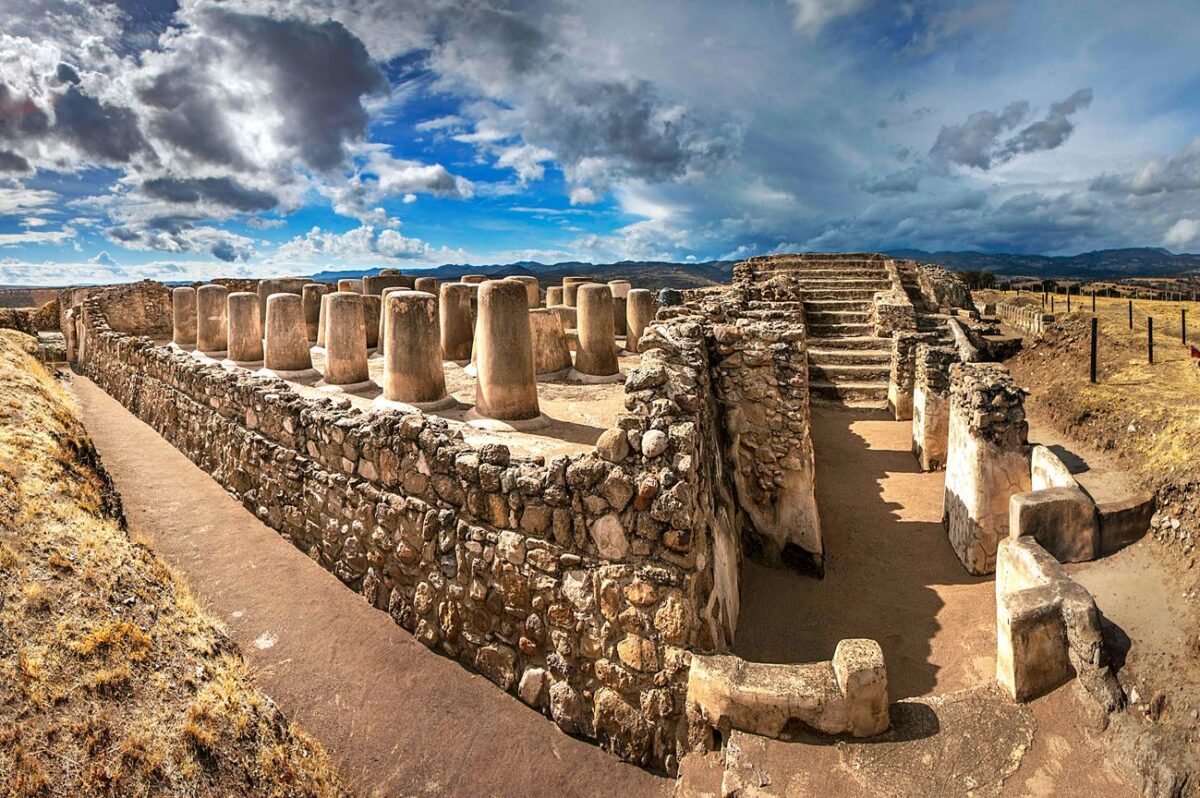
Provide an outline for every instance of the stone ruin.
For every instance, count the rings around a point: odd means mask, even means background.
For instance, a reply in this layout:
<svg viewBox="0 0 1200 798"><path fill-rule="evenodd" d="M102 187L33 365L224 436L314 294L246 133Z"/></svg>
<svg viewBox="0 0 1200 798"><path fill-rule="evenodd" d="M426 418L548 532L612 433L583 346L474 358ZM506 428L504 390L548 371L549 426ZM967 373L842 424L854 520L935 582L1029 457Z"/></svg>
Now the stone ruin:
<svg viewBox="0 0 1200 798"><path fill-rule="evenodd" d="M946 470L945 514L948 539L969 573L997 573L998 681L1016 701L1036 697L1076 673L1115 701L1090 598L1055 561L1104 553L1104 522L1044 452L1029 455L1022 395L1002 366L988 362L987 330L964 287L943 270L873 254L765 256L736 264L732 285L671 294L664 303L624 280L601 284L581 275L544 288L535 279L470 276L448 283L390 272L327 285L291 278L168 289L156 283L63 291L59 315L70 361L195 462L263 521L428 646L478 672L572 734L594 740L625 760L674 772L682 755L719 746L733 728L774 737L794 721L826 734L875 735L889 728L886 664L874 640L844 639L825 661L793 665L750 663L727 653L738 630L741 562L747 556L821 575L825 564L809 416L814 401L888 408L896 419L913 422L913 449L921 468ZM616 379L624 402L590 444L550 454L539 448L548 432L541 387L548 381L575 386L580 403ZM450 395L448 379L471 373L470 401Z"/></svg>

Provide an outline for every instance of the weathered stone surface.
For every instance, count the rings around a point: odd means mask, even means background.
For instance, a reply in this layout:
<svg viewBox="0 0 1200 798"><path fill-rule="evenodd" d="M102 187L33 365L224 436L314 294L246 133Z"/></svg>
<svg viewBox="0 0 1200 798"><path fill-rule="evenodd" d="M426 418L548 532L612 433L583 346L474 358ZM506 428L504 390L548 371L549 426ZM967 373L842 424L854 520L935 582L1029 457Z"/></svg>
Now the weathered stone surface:
<svg viewBox="0 0 1200 798"><path fill-rule="evenodd" d="M596 444L597 454L606 461L616 463L623 461L629 453L629 447L625 431L620 429L608 429L602 433Z"/></svg>

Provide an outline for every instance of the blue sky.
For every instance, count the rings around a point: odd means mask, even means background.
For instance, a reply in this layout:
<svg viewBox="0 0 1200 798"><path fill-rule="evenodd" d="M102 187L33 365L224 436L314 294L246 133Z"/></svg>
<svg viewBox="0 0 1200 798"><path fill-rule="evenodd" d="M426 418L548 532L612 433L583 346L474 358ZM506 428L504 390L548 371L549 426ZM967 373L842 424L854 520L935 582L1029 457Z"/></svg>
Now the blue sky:
<svg viewBox="0 0 1200 798"><path fill-rule="evenodd" d="M596 1L304 0L120 0L0 0L0 285L306 272L326 267L431 266L449 262L736 258L777 251L915 248L1064 253L1119 246L1158 246L1200 252L1200 17L1189 4L918 0Z"/></svg>

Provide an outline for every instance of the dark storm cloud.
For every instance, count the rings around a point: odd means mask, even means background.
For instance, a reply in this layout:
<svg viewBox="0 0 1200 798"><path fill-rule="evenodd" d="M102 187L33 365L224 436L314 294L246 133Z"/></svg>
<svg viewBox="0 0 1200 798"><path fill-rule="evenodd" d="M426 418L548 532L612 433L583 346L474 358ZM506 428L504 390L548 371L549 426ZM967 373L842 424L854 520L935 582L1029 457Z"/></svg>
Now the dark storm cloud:
<svg viewBox="0 0 1200 798"><path fill-rule="evenodd" d="M687 112L676 115L665 115L666 105L649 82L638 80L628 82L606 81L563 82L551 85L531 105L525 137L535 143L550 147L561 162L576 166L590 158L603 158L613 162L614 171L652 181L662 181L681 176L689 167L708 165L727 157L732 144L722 133L720 125Z"/></svg>
<svg viewBox="0 0 1200 798"><path fill-rule="evenodd" d="M989 111L979 111L971 114L963 124L943 127L929 153L935 166L943 170L948 163L986 170L1010 160L1018 154L1054 149L1062 145L1075 129L1070 117L1077 112L1088 107L1093 99L1092 88L1085 88L1077 91L1063 101L1052 103L1044 119L1031 123L1012 136L1002 140L1004 136L1024 122L1029 112L1029 103L1023 100L1009 104L1000 114Z"/></svg>
<svg viewBox="0 0 1200 798"><path fill-rule="evenodd" d="M1093 94L1091 87L1078 90L1064 101L1051 104L1049 112L1045 118L1026 127L1004 145L1000 155L1006 160L1016 154L1055 149L1064 143L1074 130L1074 124L1069 117L1075 113L1091 105Z"/></svg>
<svg viewBox="0 0 1200 798"><path fill-rule="evenodd" d="M49 128L49 116L37 106L30 97L20 93L4 82L0 80L0 140L17 141L30 137L44 135Z"/></svg>
<svg viewBox="0 0 1200 798"><path fill-rule="evenodd" d="M950 163L987 170L991 168L996 156L997 142L1002 135L1016 128L1029 112L1029 104L1025 100L1009 104L1001 113L982 111L971 113L963 124L943 127L930 150L930 155L935 162Z"/></svg>
<svg viewBox="0 0 1200 798"><path fill-rule="evenodd" d="M60 63L57 68L56 73L57 79L63 83L76 84L80 84L80 77L74 68L65 63Z"/></svg>
<svg viewBox="0 0 1200 798"><path fill-rule="evenodd" d="M13 172L24 173L30 171L31 167L28 160L17 154L6 150L0 150L0 172Z"/></svg>
<svg viewBox="0 0 1200 798"><path fill-rule="evenodd" d="M911 167L887 175L881 178L872 180L864 176L857 179L853 184L858 188L869 193L887 195L894 194L913 193L917 191L921 180L925 174L924 168L916 167Z"/></svg>
<svg viewBox="0 0 1200 798"><path fill-rule="evenodd" d="M202 178L186 179L159 178L143 182L142 191L150 197L174 203L194 203L209 201L241 212L252 212L272 209L277 203L277 198L268 192L245 187L230 178Z"/></svg>
<svg viewBox="0 0 1200 798"><path fill-rule="evenodd" d="M146 143L138 126L137 116L130 109L104 103L83 93L73 85L55 104L55 130L64 138L86 153L103 162L116 163L128 162Z"/></svg>

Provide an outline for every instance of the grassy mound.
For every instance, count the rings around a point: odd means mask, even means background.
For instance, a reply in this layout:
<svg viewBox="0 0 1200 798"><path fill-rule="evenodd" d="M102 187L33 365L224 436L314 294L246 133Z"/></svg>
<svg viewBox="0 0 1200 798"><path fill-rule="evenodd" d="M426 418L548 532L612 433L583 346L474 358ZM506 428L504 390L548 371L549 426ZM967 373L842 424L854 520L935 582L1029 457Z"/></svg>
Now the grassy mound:
<svg viewBox="0 0 1200 798"><path fill-rule="evenodd" d="M237 649L163 562L123 533L117 500L67 396L37 359L34 340L11 330L0 330L0 793L11 796L346 796L322 748L289 724L271 700L255 689Z"/></svg>

